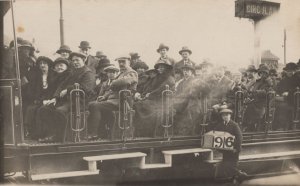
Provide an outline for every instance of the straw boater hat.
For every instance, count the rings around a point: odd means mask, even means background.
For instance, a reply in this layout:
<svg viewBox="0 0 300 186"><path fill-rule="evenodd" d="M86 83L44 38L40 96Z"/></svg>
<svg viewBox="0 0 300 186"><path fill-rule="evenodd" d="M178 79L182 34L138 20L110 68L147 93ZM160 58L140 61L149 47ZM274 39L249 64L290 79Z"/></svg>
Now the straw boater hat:
<svg viewBox="0 0 300 186"><path fill-rule="evenodd" d="M84 60L85 60L87 56L83 53L81 52L71 52L69 57L71 60L73 56L77 56L83 59Z"/></svg>
<svg viewBox="0 0 300 186"><path fill-rule="evenodd" d="M51 59L45 56L41 56L37 58L36 64L39 65L40 62L43 61L47 62L48 66L52 66L53 62Z"/></svg>
<svg viewBox="0 0 300 186"><path fill-rule="evenodd" d="M119 68L118 68L114 65L112 64L104 68L105 73L106 72L110 71L119 72Z"/></svg>
<svg viewBox="0 0 300 186"><path fill-rule="evenodd" d="M63 52L71 53L73 51L71 51L69 46L65 45L64 45L60 46L60 47L56 52L56 53L61 54Z"/></svg>
<svg viewBox="0 0 300 186"><path fill-rule="evenodd" d="M84 49L89 48L90 49L91 48L89 42L87 41L81 41L80 44L79 48Z"/></svg>
<svg viewBox="0 0 300 186"><path fill-rule="evenodd" d="M226 113L231 114L233 113L232 110L226 108L224 109L223 109L218 113L222 114Z"/></svg>
<svg viewBox="0 0 300 186"><path fill-rule="evenodd" d="M54 66L59 63L63 63L67 65L68 67L69 65L69 61L67 59L60 57L58 57L54 62L53 64Z"/></svg>
<svg viewBox="0 0 300 186"><path fill-rule="evenodd" d="M161 49L166 49L168 52L169 48L169 47L165 45L163 44L164 43L160 44L158 49L157 50L158 54Z"/></svg>
<svg viewBox="0 0 300 186"><path fill-rule="evenodd" d="M163 60L161 59L159 60L158 60L154 66L155 69L157 69L160 64L162 64L168 67L169 68L173 68L171 61L167 60Z"/></svg>
<svg viewBox="0 0 300 186"><path fill-rule="evenodd" d="M192 54L192 51L187 47L186 46L182 47L182 48L179 52L180 55L182 55L182 52L189 52L187 53Z"/></svg>

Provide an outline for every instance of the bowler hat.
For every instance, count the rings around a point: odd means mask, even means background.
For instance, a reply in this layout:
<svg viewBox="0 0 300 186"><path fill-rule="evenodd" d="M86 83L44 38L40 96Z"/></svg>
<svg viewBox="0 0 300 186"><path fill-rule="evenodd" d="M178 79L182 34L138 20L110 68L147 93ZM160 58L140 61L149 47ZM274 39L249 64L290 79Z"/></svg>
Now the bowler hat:
<svg viewBox="0 0 300 186"><path fill-rule="evenodd" d="M247 72L257 72L257 70L254 65L249 65L246 71Z"/></svg>
<svg viewBox="0 0 300 186"><path fill-rule="evenodd" d="M37 64L38 64L42 61L43 61L47 62L48 66L51 66L53 63L53 61L49 58L45 56L41 56L37 58L36 63Z"/></svg>
<svg viewBox="0 0 300 186"><path fill-rule="evenodd" d="M221 114L226 113L232 114L233 113L232 110L225 108L226 109L222 109L219 113Z"/></svg>
<svg viewBox="0 0 300 186"><path fill-rule="evenodd" d="M101 51L97 51L96 53L96 57L100 58L103 57L108 57Z"/></svg>
<svg viewBox="0 0 300 186"><path fill-rule="evenodd" d="M111 65L110 60L106 58L102 59L100 59L98 65L99 66L96 68L100 69L98 68L104 68Z"/></svg>
<svg viewBox="0 0 300 186"><path fill-rule="evenodd" d="M56 52L56 53L61 54L63 52L71 53L73 51L71 51L69 46L65 45L61 45L60 47Z"/></svg>
<svg viewBox="0 0 300 186"><path fill-rule="evenodd" d="M69 65L69 61L67 59L60 57L58 57L54 62L53 64L54 66L59 63L63 63L67 65L68 67Z"/></svg>
<svg viewBox="0 0 300 186"><path fill-rule="evenodd" d="M160 47L157 49L158 54L160 50L163 49L169 50L169 47L162 43L158 46Z"/></svg>
<svg viewBox="0 0 300 186"><path fill-rule="evenodd" d="M288 63L287 63L285 67L282 69L286 71L296 70L297 66L297 64L292 62Z"/></svg>
<svg viewBox="0 0 300 186"><path fill-rule="evenodd" d="M183 52L189 52L187 53L192 54L192 51L186 46L182 47L182 48L179 52L180 56L182 53Z"/></svg>
<svg viewBox="0 0 300 186"><path fill-rule="evenodd" d="M104 68L104 71L108 72L106 71L112 71L119 72L119 68L116 67L116 66L112 64Z"/></svg>
<svg viewBox="0 0 300 186"><path fill-rule="evenodd" d="M71 52L69 57L71 60L73 56L76 56L82 58L84 60L85 60L87 56L83 53L81 52L73 52L75 51Z"/></svg>
<svg viewBox="0 0 300 186"><path fill-rule="evenodd" d="M84 49L89 48L90 49L91 48L89 42L87 41L81 41L80 44L79 48Z"/></svg>
<svg viewBox="0 0 300 186"><path fill-rule="evenodd" d="M18 47L28 47L33 50L35 50L35 49L30 41L26 40L21 40L20 42L20 46Z"/></svg>
<svg viewBox="0 0 300 186"><path fill-rule="evenodd" d="M138 53L130 53L131 59L139 59L140 57Z"/></svg>
<svg viewBox="0 0 300 186"><path fill-rule="evenodd" d="M164 65L168 67L169 68L173 68L171 61L170 61L166 59L167 60L163 59L159 59L154 66L155 69L157 69L159 65L163 64Z"/></svg>
<svg viewBox="0 0 300 186"><path fill-rule="evenodd" d="M141 68L147 70L149 69L149 67L145 62L139 61L135 63L134 64L132 68L135 70L138 70L136 69Z"/></svg>

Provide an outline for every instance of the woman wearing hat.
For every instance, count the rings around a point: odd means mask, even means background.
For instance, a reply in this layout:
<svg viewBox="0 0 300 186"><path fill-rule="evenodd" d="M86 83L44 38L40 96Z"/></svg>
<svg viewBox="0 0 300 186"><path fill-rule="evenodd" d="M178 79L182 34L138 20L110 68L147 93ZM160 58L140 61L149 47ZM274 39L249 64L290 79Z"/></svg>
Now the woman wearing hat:
<svg viewBox="0 0 300 186"><path fill-rule="evenodd" d="M137 121L136 124L138 135L143 136L153 136L155 127L153 123L158 115L152 113L157 113L157 111L161 109L162 90L163 92L166 88L166 84L169 86L170 90L174 90L175 82L173 75L172 76L173 71L173 67L171 63L163 60L159 60L154 67L158 73L155 77L151 79L148 86L141 92L141 98L145 99L135 104L136 117Z"/></svg>
<svg viewBox="0 0 300 186"><path fill-rule="evenodd" d="M63 45L55 52L59 54L60 54L61 57L67 59L68 59L70 54L72 51L71 51L69 46L65 45Z"/></svg>

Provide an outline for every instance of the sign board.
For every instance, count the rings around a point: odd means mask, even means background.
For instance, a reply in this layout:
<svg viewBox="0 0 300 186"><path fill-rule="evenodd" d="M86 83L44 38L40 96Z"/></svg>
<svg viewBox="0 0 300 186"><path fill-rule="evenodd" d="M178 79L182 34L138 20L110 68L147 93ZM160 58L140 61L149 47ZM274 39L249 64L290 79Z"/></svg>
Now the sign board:
<svg viewBox="0 0 300 186"><path fill-rule="evenodd" d="M215 149L222 150L233 150L234 146L234 144L235 136L232 136L230 133L222 131L211 131L203 135L202 147L205 148Z"/></svg>
<svg viewBox="0 0 300 186"><path fill-rule="evenodd" d="M264 18L273 14L278 11L279 11L280 7L280 3L271 2L267 1L255 0L236 0L235 3L235 17L246 18L254 19L255 20Z"/></svg>

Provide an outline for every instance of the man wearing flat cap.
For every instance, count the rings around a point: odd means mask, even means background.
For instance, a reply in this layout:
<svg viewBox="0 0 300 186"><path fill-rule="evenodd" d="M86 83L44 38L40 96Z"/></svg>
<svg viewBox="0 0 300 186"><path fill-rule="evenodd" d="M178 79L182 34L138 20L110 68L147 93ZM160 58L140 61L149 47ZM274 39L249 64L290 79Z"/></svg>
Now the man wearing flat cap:
<svg viewBox="0 0 300 186"><path fill-rule="evenodd" d="M96 74L96 68L98 67L99 61L97 58L91 55L90 54L90 49L91 49L90 45L88 41L81 41L79 47L81 52L86 55L85 65L91 70L92 70L93 73Z"/></svg>
<svg viewBox="0 0 300 186"><path fill-rule="evenodd" d="M163 60L161 61L166 61L166 63L170 63L173 67L175 63L175 60L174 59L169 57L167 54L168 50L169 52L169 47L166 45L162 43L161 43L156 51L160 54L160 59L159 57L158 61Z"/></svg>
<svg viewBox="0 0 300 186"><path fill-rule="evenodd" d="M80 88L85 92L85 100L88 102L94 95L95 79L95 75L89 68L85 66L84 62L86 58L86 54L79 52L73 52L69 55L75 69L65 80L60 83L57 89L54 94L54 102L50 102L48 107L44 107L39 110L40 117L42 123L45 123L45 125L52 126L53 130L49 131L48 135L40 141L62 141L64 132L70 105L70 91L74 89L74 85L75 83L79 84Z"/></svg>
<svg viewBox="0 0 300 186"><path fill-rule="evenodd" d="M176 69L180 69L182 66L187 65L192 65L193 67L195 66L195 62L191 61L189 57L192 53L192 52L188 47L184 46L179 52L179 53L182 57L182 60L178 61L180 62L175 63L175 64L174 68Z"/></svg>

